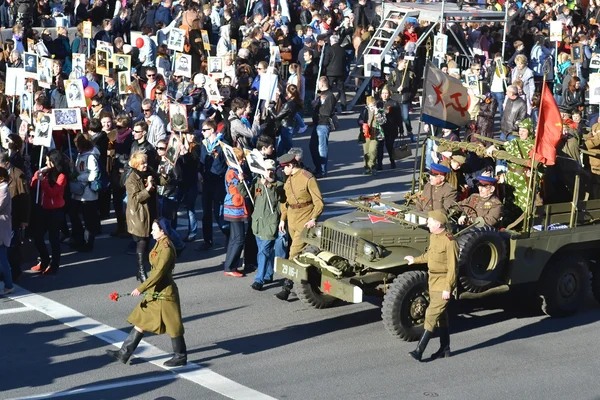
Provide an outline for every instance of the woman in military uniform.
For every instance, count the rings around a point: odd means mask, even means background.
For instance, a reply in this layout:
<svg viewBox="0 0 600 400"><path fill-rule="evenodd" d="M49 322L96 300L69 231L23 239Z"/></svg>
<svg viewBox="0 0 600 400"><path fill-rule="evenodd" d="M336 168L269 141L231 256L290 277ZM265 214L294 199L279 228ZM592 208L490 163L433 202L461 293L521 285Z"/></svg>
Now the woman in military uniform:
<svg viewBox="0 0 600 400"><path fill-rule="evenodd" d="M171 338L174 354L172 358L163 364L168 367L181 366L187 364L187 351L184 336L184 328L182 322L178 289L171 275L175 265L176 252L172 243L166 234L169 221L164 218L160 218L152 223L152 235L156 243L150 254L151 271L147 280L131 292L131 296L145 296L127 319L134 327L124 342L120 350L107 350L108 355L126 364L142 339L144 332L151 332L155 334L162 334L167 333Z"/></svg>
<svg viewBox="0 0 600 400"><path fill-rule="evenodd" d="M420 362L427 345L436 327L440 327L440 349L431 355L432 359L450 357L450 342L448 326L448 320L446 311L451 294L456 286L456 266L458 254L458 246L451 233L446 231L445 226L448 222L446 215L440 210L435 210L428 213L427 225L431 233L428 251L419 257L407 256L405 258L409 265L427 263L429 277L428 284L430 302L425 315L425 330L415 350L409 353L414 358Z"/></svg>

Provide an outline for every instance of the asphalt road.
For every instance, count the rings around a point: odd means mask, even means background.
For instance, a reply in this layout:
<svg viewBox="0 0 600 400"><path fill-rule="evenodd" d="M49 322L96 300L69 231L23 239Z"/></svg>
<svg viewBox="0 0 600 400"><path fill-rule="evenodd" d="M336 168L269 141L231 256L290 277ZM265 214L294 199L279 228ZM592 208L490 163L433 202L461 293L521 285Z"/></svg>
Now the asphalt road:
<svg viewBox="0 0 600 400"><path fill-rule="evenodd" d="M137 399L377 399L600 399L598 343L600 308L591 298L582 313L566 319L550 319L512 296L453 305L451 317L453 357L435 362L416 363L407 354L416 344L397 341L385 331L380 317L381 298L366 298L365 303L322 310L309 309L294 296L286 303L272 297L279 289L279 280L258 293L250 288L252 278L223 277L224 237L216 235L217 248L202 254L189 245L176 266L175 276L180 290L190 365L170 372L159 365L172 352L168 336L148 336L129 366L114 362L103 352L123 340L130 328L125 320L138 301L127 297L115 303L107 298L110 292L128 293L136 286L134 257L124 253L129 240L100 237L92 254L71 253L65 245L60 275L48 277L27 273L20 283L20 289L9 299L0 297L0 398ZM414 159L405 160L395 171L387 168L375 177L362 176L361 148L357 144L356 114L341 117L343 130L332 133L330 143L331 173L319 183L327 202L326 218L345 211L338 202L349 196L382 191L391 200L397 200L408 187ZM308 132L294 140L308 151ZM437 349L437 339L433 339L426 355ZM107 224L103 231L109 233L115 225Z"/></svg>

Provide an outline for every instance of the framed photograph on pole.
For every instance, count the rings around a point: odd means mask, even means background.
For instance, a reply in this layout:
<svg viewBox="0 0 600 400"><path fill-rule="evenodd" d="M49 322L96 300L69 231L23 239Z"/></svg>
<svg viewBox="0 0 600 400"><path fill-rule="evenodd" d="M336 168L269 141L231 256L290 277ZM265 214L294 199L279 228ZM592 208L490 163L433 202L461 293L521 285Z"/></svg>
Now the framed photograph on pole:
<svg viewBox="0 0 600 400"><path fill-rule="evenodd" d="M582 63L583 61L583 50L582 45L581 43L571 44L571 62L574 63Z"/></svg>

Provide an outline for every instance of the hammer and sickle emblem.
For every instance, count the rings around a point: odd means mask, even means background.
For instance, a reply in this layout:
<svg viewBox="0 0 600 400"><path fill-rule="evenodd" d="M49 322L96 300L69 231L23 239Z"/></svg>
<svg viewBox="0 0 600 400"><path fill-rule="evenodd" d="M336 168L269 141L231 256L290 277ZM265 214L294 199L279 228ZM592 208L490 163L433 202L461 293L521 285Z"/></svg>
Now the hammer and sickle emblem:
<svg viewBox="0 0 600 400"><path fill-rule="evenodd" d="M453 108L461 114L461 118L462 116L463 118L468 111L469 103L468 95L467 98L467 102L465 106L460 105L460 100L461 94L459 93L455 93L449 96L454 102L447 105L446 108L451 107Z"/></svg>

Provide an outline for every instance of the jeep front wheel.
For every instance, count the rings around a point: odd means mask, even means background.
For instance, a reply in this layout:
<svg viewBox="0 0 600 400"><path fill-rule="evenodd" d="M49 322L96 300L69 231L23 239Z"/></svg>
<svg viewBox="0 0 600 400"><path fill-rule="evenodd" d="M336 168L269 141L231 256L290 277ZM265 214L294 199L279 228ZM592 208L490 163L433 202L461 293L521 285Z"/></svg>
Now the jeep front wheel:
<svg viewBox="0 0 600 400"><path fill-rule="evenodd" d="M406 341L414 341L420 338L424 330L425 312L429 304L429 298L427 276L426 271L408 271L398 276L390 285L384 297L382 309L382 320L387 331L393 336Z"/></svg>
<svg viewBox="0 0 600 400"><path fill-rule="evenodd" d="M325 295L320 291L321 273L316 268L312 267L308 269L308 282L300 283L295 283L296 288L295 291L298 298L305 304L313 308L318 309L330 308L341 301L337 298L329 295Z"/></svg>
<svg viewBox="0 0 600 400"><path fill-rule="evenodd" d="M589 274L587 264L583 258L571 255L570 257L563 257L554 261L547 268L540 283L540 296L542 299L542 311L546 314L553 317L560 317L572 315L578 311L582 306L585 300L588 284Z"/></svg>

